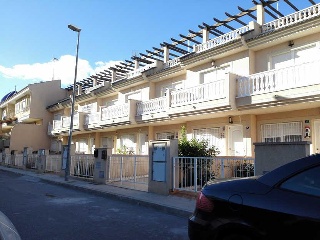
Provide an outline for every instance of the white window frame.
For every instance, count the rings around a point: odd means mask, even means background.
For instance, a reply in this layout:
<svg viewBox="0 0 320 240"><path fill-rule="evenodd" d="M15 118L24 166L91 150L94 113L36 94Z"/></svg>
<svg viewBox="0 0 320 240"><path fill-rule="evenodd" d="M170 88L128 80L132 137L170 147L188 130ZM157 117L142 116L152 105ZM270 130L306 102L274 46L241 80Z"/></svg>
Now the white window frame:
<svg viewBox="0 0 320 240"><path fill-rule="evenodd" d="M178 132L176 131L172 132L160 132L156 133L156 140L169 139L178 139Z"/></svg>
<svg viewBox="0 0 320 240"><path fill-rule="evenodd" d="M319 59L320 43L318 42L314 42L316 43L312 43L305 45L301 46L286 50L286 51L281 52L277 52L269 56L269 70L273 70L274 69L273 64L273 58L277 56L283 55L289 53L290 53L291 58L290 59L290 66L292 66L296 64L295 55L296 52L303 49L312 48L316 51L318 51L318 53L315 53L316 59L320 60ZM305 63L314 61L315 59L310 58ZM280 67L279 69L281 69Z"/></svg>
<svg viewBox="0 0 320 240"><path fill-rule="evenodd" d="M125 94L125 103L128 103L130 99L139 100L139 101L142 100L142 92L143 91L140 90L136 91L128 93Z"/></svg>
<svg viewBox="0 0 320 240"><path fill-rule="evenodd" d="M201 71L199 74L199 84L203 84L207 83L220 81L225 79L225 75L229 66L224 66L220 67L207 69L205 71ZM209 73L214 73L215 75L215 79L208 81L204 82L204 75L207 74L211 74Z"/></svg>
<svg viewBox="0 0 320 240"><path fill-rule="evenodd" d="M161 87L160 93L160 97L165 97L168 89L171 90L175 91L176 90L180 90L184 88L184 83L181 79L181 81L173 82L167 85Z"/></svg>
<svg viewBox="0 0 320 240"><path fill-rule="evenodd" d="M296 121L294 122L286 122L274 123L262 124L261 127L261 142L298 142L303 140L303 135L302 122Z"/></svg>
<svg viewBox="0 0 320 240"><path fill-rule="evenodd" d="M221 140L220 127L214 127L212 128L205 128L193 129L192 133L192 137L200 141L203 140L209 141L208 142L208 146L210 147L214 146L215 147L219 147L221 144Z"/></svg>

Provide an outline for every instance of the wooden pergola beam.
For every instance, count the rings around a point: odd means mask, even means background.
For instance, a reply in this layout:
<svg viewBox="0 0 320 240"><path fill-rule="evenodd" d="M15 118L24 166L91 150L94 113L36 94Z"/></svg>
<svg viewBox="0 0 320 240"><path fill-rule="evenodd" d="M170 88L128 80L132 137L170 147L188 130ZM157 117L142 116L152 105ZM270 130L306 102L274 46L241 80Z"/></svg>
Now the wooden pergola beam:
<svg viewBox="0 0 320 240"><path fill-rule="evenodd" d="M222 21L216 18L213 18L215 22L216 21L218 23L220 23L224 26L228 28L233 31L236 29L232 27L225 22L227 21Z"/></svg>
<svg viewBox="0 0 320 240"><path fill-rule="evenodd" d="M230 14L227 12L225 12L226 16L227 16L232 19L236 21L244 26L248 25L247 24L240 20L239 20L237 16L234 16Z"/></svg>
<svg viewBox="0 0 320 240"><path fill-rule="evenodd" d="M180 34L181 37L191 41L197 44L199 44L201 43L197 41L190 37L186 36L182 34Z"/></svg>
<svg viewBox="0 0 320 240"><path fill-rule="evenodd" d="M182 45L188 48L191 48L192 50L193 47L187 44L181 40L177 40L173 38L171 38L172 41Z"/></svg>

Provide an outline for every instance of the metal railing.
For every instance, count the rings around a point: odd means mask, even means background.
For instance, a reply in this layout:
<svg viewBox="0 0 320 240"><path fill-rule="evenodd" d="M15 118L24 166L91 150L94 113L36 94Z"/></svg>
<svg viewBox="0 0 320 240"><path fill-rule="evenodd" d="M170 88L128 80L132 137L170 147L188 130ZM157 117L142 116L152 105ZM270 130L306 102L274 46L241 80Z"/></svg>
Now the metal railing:
<svg viewBox="0 0 320 240"><path fill-rule="evenodd" d="M14 155L14 166L19 167L17 168L22 168L23 166L23 154L18 154Z"/></svg>
<svg viewBox="0 0 320 240"><path fill-rule="evenodd" d="M149 155L121 155L115 154L110 157L109 164L109 182L116 182L114 181L126 182L148 184L149 168Z"/></svg>
<svg viewBox="0 0 320 240"><path fill-rule="evenodd" d="M92 179L93 181L94 165L94 156L91 154L81 154L79 155L75 155L71 156L70 173L71 176L79 177L84 178Z"/></svg>
<svg viewBox="0 0 320 240"><path fill-rule="evenodd" d="M26 168L29 169L37 169L37 163L39 156L38 154L28 154L27 157Z"/></svg>
<svg viewBox="0 0 320 240"><path fill-rule="evenodd" d="M174 157L173 160L173 188L180 190L197 192L209 181L214 179L217 180L244 177L254 176L254 158L234 157L211 157L213 158L205 157Z"/></svg>
<svg viewBox="0 0 320 240"><path fill-rule="evenodd" d="M62 158L61 154L56 154L58 155L46 155L46 159L45 170L47 172L52 172L57 173L61 172L62 166Z"/></svg>

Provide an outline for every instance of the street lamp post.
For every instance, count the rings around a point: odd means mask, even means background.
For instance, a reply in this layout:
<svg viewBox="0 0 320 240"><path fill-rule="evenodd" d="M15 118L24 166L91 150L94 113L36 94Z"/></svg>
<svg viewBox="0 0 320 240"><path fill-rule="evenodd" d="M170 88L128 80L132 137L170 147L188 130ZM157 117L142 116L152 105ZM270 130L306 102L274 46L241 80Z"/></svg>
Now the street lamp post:
<svg viewBox="0 0 320 240"><path fill-rule="evenodd" d="M70 156L71 149L71 145L73 128L74 110L75 100L76 91L75 93L77 76L78 57L79 47L80 33L81 29L78 28L70 24L69 23L68 28L78 33L77 39L76 58L75 71L73 88L72 95L71 111L70 120L70 124L67 151L67 155L65 171L65 181L67 181L69 180L70 170L71 154Z"/></svg>

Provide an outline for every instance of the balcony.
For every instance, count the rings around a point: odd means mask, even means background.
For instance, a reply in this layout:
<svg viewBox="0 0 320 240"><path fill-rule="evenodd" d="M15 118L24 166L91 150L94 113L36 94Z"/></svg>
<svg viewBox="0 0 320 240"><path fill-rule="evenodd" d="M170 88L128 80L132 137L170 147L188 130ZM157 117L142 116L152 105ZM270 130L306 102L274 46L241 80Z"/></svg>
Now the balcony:
<svg viewBox="0 0 320 240"><path fill-rule="evenodd" d="M237 106L239 109L250 108L255 108L280 105L301 102L315 101L320 100L320 69L319 67L320 61L315 61L284 68L262 72L245 77L237 77Z"/></svg>
<svg viewBox="0 0 320 240"><path fill-rule="evenodd" d="M146 101L137 102L137 113L136 118L137 122L143 122L159 120L167 117L184 116L230 110L234 108L235 104L235 93L236 77L234 74L228 73L225 78L218 81L202 84L185 89L168 92L166 97L157 98Z"/></svg>
<svg viewBox="0 0 320 240"><path fill-rule="evenodd" d="M242 27L233 31L227 33L218 37L212 39L204 43L194 45L193 51L197 53L199 53L213 48L230 42L239 38L240 38L241 34L245 33L245 32L249 31L249 25Z"/></svg>
<svg viewBox="0 0 320 240"><path fill-rule="evenodd" d="M135 105L135 101L133 100L129 100L129 102L123 104L110 106L108 107L101 107L100 112L101 116L101 120L100 124L105 127L106 126L114 126L121 125L130 124L131 121L134 121L132 117L135 115L136 108Z"/></svg>
<svg viewBox="0 0 320 240"><path fill-rule="evenodd" d="M31 118L30 115L30 105L24 107L20 109L18 109L20 110L15 112L15 113L19 120L19 121L23 122L26 121Z"/></svg>
<svg viewBox="0 0 320 240"><path fill-rule="evenodd" d="M100 128L100 116L101 116L100 112L93 112L95 113L86 114L84 118L84 129L87 130L91 130L95 129Z"/></svg>
<svg viewBox="0 0 320 240"><path fill-rule="evenodd" d="M49 128L51 128L51 132L49 132L50 131L48 128L49 135L64 134L68 133L70 126L70 116L62 116L61 119L57 120L53 120L53 121L52 125L49 125ZM79 131L83 129L84 116L83 113L76 113L74 114L73 125L73 130L75 131Z"/></svg>
<svg viewBox="0 0 320 240"><path fill-rule="evenodd" d="M137 106L136 119L137 122L145 122L156 121L157 119L161 119L167 117L168 117L168 105L169 101L168 101L167 97L161 97L153 99L147 101L143 101L137 102Z"/></svg>

